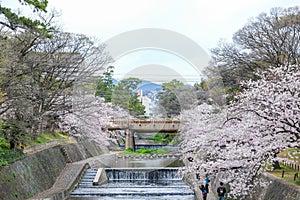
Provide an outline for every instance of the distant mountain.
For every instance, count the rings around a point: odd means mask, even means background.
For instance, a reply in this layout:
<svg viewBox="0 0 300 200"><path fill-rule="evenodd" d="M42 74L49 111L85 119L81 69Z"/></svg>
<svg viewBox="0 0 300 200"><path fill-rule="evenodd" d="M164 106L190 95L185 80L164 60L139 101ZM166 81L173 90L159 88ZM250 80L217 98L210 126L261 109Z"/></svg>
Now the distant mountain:
<svg viewBox="0 0 300 200"><path fill-rule="evenodd" d="M119 81L117 79L113 78L112 77L113 84L116 85L117 85Z"/></svg>
<svg viewBox="0 0 300 200"><path fill-rule="evenodd" d="M154 91L158 92L162 90L162 86L161 84L157 84L150 81L142 80L142 82L140 83L135 91L142 90L144 94L147 93ZM114 85L117 85L119 81L116 79L112 78Z"/></svg>
<svg viewBox="0 0 300 200"><path fill-rule="evenodd" d="M162 90L162 86L161 84L157 84L152 82L143 80L142 83L139 84L136 90L142 90L144 94L145 93L153 91L160 91Z"/></svg>

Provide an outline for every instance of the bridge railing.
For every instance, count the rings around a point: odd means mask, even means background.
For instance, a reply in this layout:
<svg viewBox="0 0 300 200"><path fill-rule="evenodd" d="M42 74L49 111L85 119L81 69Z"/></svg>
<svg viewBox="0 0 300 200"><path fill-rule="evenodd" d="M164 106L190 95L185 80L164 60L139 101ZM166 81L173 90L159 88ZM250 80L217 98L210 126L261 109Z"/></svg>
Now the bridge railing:
<svg viewBox="0 0 300 200"><path fill-rule="evenodd" d="M179 128L180 120L176 119L131 119L113 119L109 122L113 124L111 127L107 127L110 129L123 129L127 128L132 129L144 129L142 128L149 129L173 129L177 129Z"/></svg>

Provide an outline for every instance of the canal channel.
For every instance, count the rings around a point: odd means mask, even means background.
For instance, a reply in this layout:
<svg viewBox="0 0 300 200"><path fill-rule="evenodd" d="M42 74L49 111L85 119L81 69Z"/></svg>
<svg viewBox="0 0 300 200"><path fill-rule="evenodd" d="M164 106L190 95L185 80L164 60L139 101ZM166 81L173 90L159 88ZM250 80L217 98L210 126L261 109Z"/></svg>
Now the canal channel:
<svg viewBox="0 0 300 200"><path fill-rule="evenodd" d="M110 161L107 167L103 169L104 170L107 181L99 185L92 184L98 170L97 168L91 168L86 171L79 182L77 186L70 194L70 199L73 200L130 200L195 200L194 193L190 186L185 182L183 177L178 173L184 166L177 152L173 152L163 155L133 155L115 154ZM149 149L156 148L148 146Z"/></svg>

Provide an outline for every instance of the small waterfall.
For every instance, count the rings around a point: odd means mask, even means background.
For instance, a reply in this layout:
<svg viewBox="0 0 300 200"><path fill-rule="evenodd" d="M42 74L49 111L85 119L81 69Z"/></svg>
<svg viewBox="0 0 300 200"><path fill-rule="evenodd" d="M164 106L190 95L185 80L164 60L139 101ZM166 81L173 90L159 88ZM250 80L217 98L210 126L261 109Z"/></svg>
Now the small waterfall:
<svg viewBox="0 0 300 200"><path fill-rule="evenodd" d="M188 185L186 185L181 176L178 176L178 168L108 168L104 170L109 180L108 183L98 186L93 186L93 179L96 173L97 169L88 169L81 180L78 186L74 191L70 193L70 199L78 199L82 200L84 199L115 200L119 199L126 200L188 200L194 200L194 194Z"/></svg>
<svg viewBox="0 0 300 200"><path fill-rule="evenodd" d="M179 148L171 145L157 144L136 144L135 147L136 150L145 148L153 150L159 149L163 148L169 150L171 152L178 152L179 150ZM121 149L125 149L125 145L121 145L123 144L119 145Z"/></svg>
<svg viewBox="0 0 300 200"><path fill-rule="evenodd" d="M130 181L141 180L147 180L151 181L158 180L182 180L182 177L178 176L178 168L127 168L114 168L112 169L105 169L106 173L109 180L126 180Z"/></svg>

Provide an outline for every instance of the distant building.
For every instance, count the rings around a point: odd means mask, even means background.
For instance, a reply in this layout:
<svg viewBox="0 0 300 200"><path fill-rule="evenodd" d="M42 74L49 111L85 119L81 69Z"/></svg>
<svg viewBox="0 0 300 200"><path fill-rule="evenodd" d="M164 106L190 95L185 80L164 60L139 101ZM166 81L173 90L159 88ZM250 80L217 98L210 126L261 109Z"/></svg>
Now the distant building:
<svg viewBox="0 0 300 200"><path fill-rule="evenodd" d="M142 90L138 90L137 93L138 98L142 103L143 91Z"/></svg>
<svg viewBox="0 0 300 200"><path fill-rule="evenodd" d="M139 99L145 107L145 116L148 117L155 117L157 112L157 105L150 97L146 96L143 95L143 90L139 90L138 89L137 94L139 98ZM151 94L153 93L149 93L147 94Z"/></svg>

